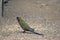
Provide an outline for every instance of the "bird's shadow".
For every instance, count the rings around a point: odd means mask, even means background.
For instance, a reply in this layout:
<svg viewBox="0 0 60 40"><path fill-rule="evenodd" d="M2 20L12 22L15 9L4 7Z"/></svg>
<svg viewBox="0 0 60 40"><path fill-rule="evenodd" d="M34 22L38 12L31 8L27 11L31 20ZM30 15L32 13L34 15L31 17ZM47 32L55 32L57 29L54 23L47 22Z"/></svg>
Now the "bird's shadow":
<svg viewBox="0 0 60 40"><path fill-rule="evenodd" d="M26 33L29 34L33 34L30 32L26 32L20 31L16 31L13 33L24 33L22 34Z"/></svg>

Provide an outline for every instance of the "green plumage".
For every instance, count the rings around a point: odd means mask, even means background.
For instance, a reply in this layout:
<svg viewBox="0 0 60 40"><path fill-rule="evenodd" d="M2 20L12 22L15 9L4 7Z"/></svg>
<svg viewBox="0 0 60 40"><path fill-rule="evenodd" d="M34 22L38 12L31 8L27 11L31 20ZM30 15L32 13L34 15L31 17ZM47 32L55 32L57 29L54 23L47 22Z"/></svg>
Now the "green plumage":
<svg viewBox="0 0 60 40"><path fill-rule="evenodd" d="M44 34L41 34L34 32L34 29L30 28L28 24L20 17L17 17L18 22L21 27L24 31L24 33L27 31L29 31L35 34L42 35Z"/></svg>
<svg viewBox="0 0 60 40"><path fill-rule="evenodd" d="M30 28L28 24L20 17L17 17L18 22L20 26L21 26L24 31L34 31L34 29Z"/></svg>

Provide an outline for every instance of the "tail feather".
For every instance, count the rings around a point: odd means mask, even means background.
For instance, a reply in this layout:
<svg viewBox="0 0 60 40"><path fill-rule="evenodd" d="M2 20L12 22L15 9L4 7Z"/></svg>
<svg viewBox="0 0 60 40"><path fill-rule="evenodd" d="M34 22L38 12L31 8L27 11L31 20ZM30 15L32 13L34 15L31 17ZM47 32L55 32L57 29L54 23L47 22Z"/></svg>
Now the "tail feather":
<svg viewBox="0 0 60 40"><path fill-rule="evenodd" d="M33 30L35 29L30 28L30 30L29 28L30 32L34 33L32 34L43 35L43 34L38 33Z"/></svg>
<svg viewBox="0 0 60 40"><path fill-rule="evenodd" d="M33 34L42 35L44 35L36 32L32 32Z"/></svg>

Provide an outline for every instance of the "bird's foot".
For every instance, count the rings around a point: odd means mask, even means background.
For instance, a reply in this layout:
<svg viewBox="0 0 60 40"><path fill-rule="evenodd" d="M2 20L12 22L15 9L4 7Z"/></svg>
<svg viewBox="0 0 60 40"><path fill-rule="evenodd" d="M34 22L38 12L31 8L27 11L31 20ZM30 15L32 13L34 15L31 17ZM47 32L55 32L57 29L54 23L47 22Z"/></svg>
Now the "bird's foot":
<svg viewBox="0 0 60 40"><path fill-rule="evenodd" d="M26 33L26 31L23 31L23 33Z"/></svg>

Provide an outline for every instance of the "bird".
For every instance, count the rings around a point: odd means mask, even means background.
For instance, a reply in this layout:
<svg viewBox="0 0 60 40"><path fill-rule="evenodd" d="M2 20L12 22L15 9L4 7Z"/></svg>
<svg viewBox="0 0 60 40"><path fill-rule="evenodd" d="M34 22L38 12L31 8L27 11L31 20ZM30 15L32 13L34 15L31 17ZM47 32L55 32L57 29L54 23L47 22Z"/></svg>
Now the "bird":
<svg viewBox="0 0 60 40"><path fill-rule="evenodd" d="M16 17L17 20L19 24L24 31L22 32L25 33L27 31L29 31L35 34L42 35L44 34L40 34L34 31L34 29L29 26L21 17Z"/></svg>

